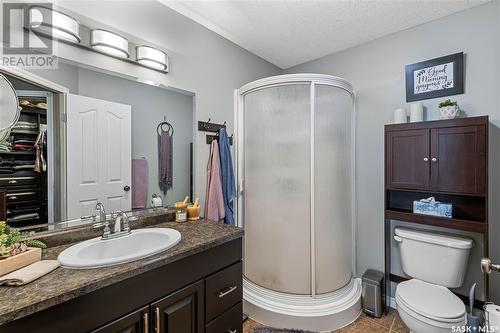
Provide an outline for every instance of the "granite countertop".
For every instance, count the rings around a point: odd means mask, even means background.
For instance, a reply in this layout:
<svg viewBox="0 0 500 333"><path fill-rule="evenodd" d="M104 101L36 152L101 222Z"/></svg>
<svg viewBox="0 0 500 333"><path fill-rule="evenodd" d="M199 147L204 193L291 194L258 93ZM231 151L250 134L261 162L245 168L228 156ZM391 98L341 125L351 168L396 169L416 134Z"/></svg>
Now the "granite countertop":
<svg viewBox="0 0 500 333"><path fill-rule="evenodd" d="M243 229L206 220L180 223L172 222L167 222L156 224L151 227L166 227L178 230L182 236L181 241L174 247L159 254L129 263L104 268L75 270L61 267L46 275L24 286L18 287L0 286L0 325L29 315L113 284L184 258L204 251L243 236ZM55 259L60 252L74 244L66 244L45 249L43 253L43 259Z"/></svg>

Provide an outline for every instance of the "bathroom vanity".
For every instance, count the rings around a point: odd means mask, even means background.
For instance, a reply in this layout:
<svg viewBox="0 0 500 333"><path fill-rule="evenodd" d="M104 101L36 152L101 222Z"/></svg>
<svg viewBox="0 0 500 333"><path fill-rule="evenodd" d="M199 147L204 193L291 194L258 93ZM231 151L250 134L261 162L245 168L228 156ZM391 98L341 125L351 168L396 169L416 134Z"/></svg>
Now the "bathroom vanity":
<svg viewBox="0 0 500 333"><path fill-rule="evenodd" d="M18 333L55 332L95 332L104 333L124 332L189 333L242 332L242 229L209 221L185 222L187 223L164 222L151 226L157 228L171 228L179 231L183 237L176 246L159 254L125 264L95 269L72 269L60 268L31 283L21 287L0 287L0 332ZM53 259L71 244L63 244L44 250L44 258Z"/></svg>

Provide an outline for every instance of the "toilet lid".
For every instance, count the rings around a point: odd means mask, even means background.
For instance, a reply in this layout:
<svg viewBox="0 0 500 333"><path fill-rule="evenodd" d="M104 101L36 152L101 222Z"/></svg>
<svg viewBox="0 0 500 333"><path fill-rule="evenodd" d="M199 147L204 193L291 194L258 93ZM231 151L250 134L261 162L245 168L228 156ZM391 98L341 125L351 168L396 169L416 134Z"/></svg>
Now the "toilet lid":
<svg viewBox="0 0 500 333"><path fill-rule="evenodd" d="M412 279L407 281L399 283L396 290L398 298L401 300L409 307L416 312L424 316L437 319L441 318L446 319L453 319L463 317L465 313L465 306L463 302L449 290L447 288L415 279Z"/></svg>

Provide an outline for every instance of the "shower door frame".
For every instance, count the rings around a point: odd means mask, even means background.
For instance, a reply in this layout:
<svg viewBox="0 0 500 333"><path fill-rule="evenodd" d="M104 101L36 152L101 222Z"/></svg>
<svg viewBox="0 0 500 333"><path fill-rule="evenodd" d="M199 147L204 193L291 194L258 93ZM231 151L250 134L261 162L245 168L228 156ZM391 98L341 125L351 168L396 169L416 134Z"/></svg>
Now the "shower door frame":
<svg viewBox="0 0 500 333"><path fill-rule="evenodd" d="M245 189L244 176L244 96L258 90L278 86L294 84L306 84L310 85L310 178L310 261L311 297L316 298L316 264L315 251L316 247L315 238L314 192L315 174L314 152L315 134L315 92L316 85L324 85L336 87L345 90L350 94L352 103L351 126L351 159L350 164L351 168L350 172L351 178L351 224L352 236L351 245L352 257L351 268L353 277L356 277L356 237L357 233L356 212L356 184L355 180L356 170L355 156L356 152L355 129L356 112L355 111L355 93L350 83L341 78L329 75L319 74L290 74L270 77L251 82L234 91L234 112L235 134L236 139L235 148L236 182L237 180L237 198L235 208L237 226L244 228L244 193Z"/></svg>

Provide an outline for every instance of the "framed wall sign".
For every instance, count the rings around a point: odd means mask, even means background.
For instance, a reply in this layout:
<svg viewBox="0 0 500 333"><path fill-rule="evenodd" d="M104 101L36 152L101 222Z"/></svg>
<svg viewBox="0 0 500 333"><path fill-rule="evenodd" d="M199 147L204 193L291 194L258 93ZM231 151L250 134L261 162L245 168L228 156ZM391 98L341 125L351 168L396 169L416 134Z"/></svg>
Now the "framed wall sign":
<svg viewBox="0 0 500 333"><path fill-rule="evenodd" d="M408 102L420 100L440 97L460 94L464 93L464 54L462 52L405 66L406 86L406 101Z"/></svg>

